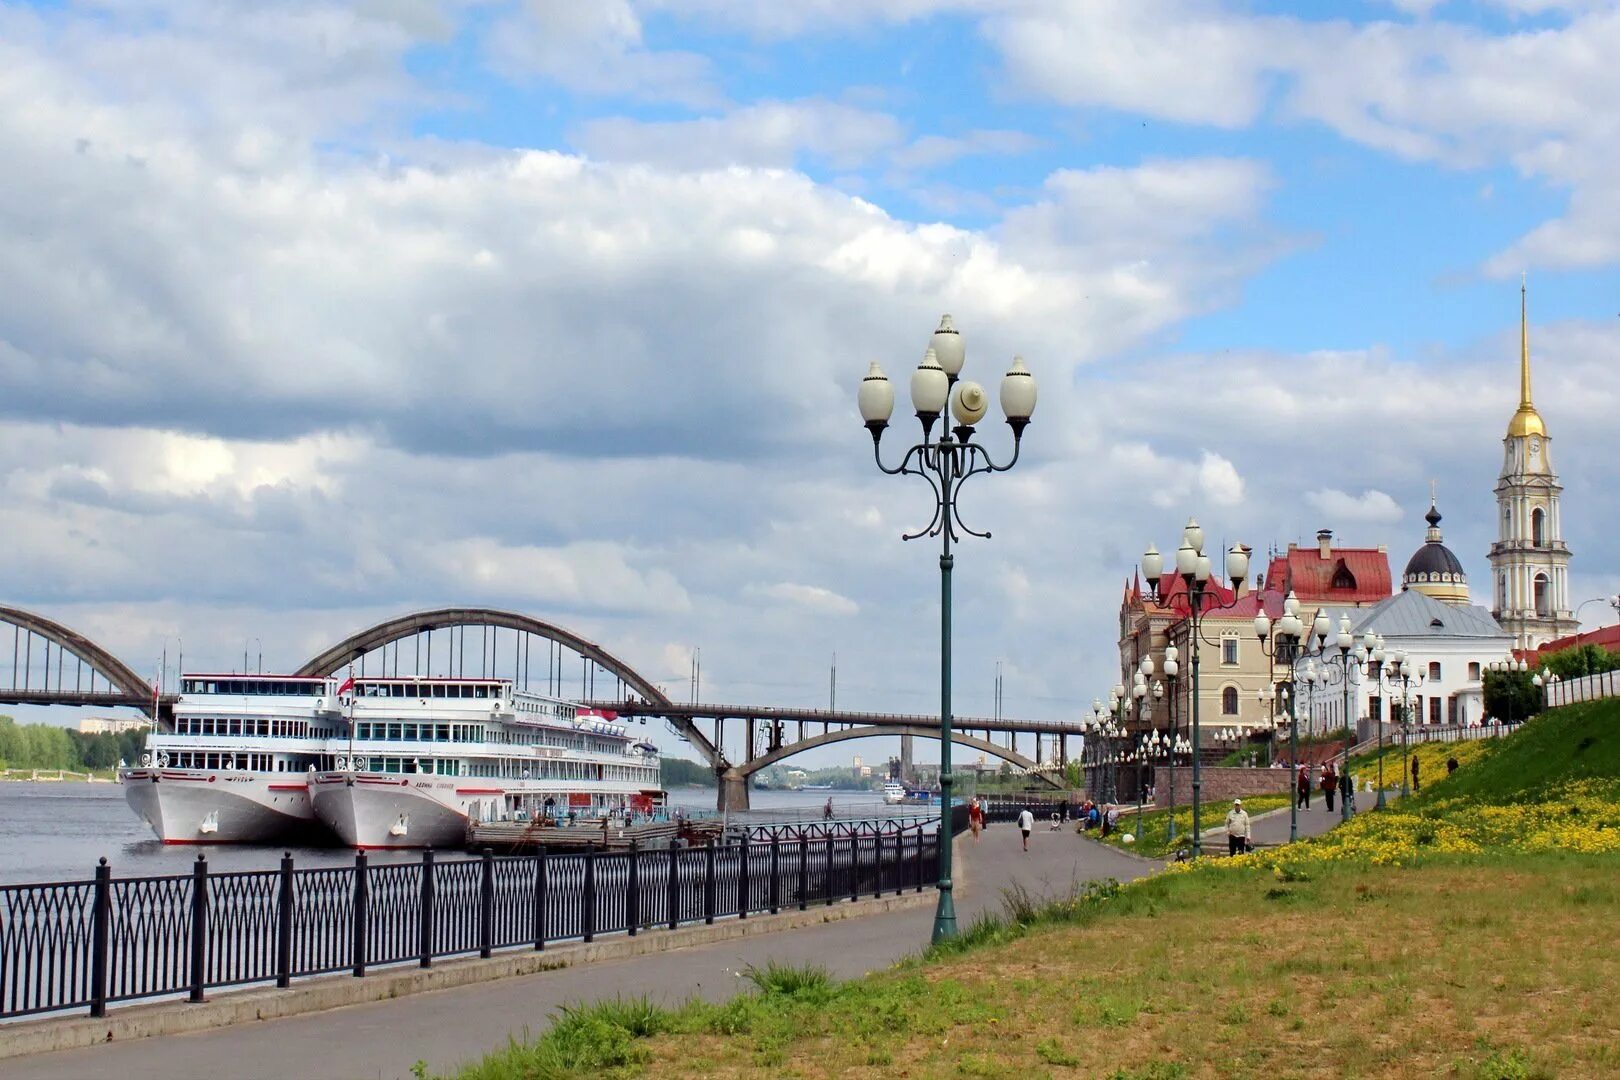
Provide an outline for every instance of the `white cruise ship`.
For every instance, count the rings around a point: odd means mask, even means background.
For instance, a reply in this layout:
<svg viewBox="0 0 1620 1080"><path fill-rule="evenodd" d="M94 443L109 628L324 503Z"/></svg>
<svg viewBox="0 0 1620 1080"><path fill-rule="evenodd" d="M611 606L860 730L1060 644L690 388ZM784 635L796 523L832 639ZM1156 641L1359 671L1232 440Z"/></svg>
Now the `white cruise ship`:
<svg viewBox="0 0 1620 1080"><path fill-rule="evenodd" d="M657 748L610 717L581 712L570 702L516 689L510 682L494 679L369 678L351 679L207 675L184 678L172 733L151 734L141 767L121 771L129 802L166 843L279 843L304 838L312 828L355 848L462 846L468 821L604 816L616 812L650 813L663 808Z"/></svg>
<svg viewBox="0 0 1620 1080"><path fill-rule="evenodd" d="M356 681L353 703L353 741L331 768L309 777L315 816L348 845L361 848L462 846L468 822L572 817L591 818L629 811L646 814L663 808L657 747L608 717L582 712L571 702L514 689L510 683L491 679L362 678Z"/></svg>
<svg viewBox="0 0 1620 1080"><path fill-rule="evenodd" d="M172 731L149 733L140 766L119 770L128 802L165 843L276 843L330 839L315 819L307 780L312 771L332 767L335 746L343 746L346 726L335 680L315 677L198 674L183 676Z"/></svg>

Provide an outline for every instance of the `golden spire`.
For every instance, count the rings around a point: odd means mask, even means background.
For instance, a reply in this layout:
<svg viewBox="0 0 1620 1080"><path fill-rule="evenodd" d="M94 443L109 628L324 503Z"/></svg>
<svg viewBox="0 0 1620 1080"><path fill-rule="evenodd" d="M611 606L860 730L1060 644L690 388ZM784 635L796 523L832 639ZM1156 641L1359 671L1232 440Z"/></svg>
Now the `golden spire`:
<svg viewBox="0 0 1620 1080"><path fill-rule="evenodd" d="M1511 421L1508 431L1508 437L1535 435L1545 436L1545 426L1532 402L1530 360L1528 341L1527 296L1527 275L1521 280L1521 345L1520 368L1520 398L1518 408Z"/></svg>

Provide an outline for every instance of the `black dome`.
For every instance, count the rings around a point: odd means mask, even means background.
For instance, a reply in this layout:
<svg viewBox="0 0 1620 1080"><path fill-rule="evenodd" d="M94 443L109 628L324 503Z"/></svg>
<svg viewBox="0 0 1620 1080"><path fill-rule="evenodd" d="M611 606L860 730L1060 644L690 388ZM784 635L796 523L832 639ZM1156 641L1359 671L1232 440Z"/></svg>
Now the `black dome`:
<svg viewBox="0 0 1620 1080"><path fill-rule="evenodd" d="M1465 580L1462 564L1452 551L1439 541L1428 541L1410 559L1404 571L1404 580L1413 581L1415 575L1446 574L1455 575L1451 580Z"/></svg>

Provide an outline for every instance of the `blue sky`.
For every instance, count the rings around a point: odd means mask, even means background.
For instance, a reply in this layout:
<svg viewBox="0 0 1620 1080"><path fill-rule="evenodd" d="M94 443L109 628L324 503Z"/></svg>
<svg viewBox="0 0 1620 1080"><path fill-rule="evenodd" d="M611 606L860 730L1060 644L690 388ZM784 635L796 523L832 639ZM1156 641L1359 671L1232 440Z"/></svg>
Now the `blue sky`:
<svg viewBox="0 0 1620 1080"><path fill-rule="evenodd" d="M1119 587L1148 539L1164 545L1191 513L1217 534L1265 547L1331 529L1355 543L1387 543L1397 565L1421 542L1429 480L1438 479L1450 543L1483 582L1501 433L1513 406L1519 276L1529 273L1538 397L1564 478L1575 601L1615 591L1612 420L1620 389L1620 201L1610 191L1620 159L1620 12L1586 0L1397 0L1309 5L1209 0L835 0L768 6L736 0L141 1L0 6L0 255L0 522L14 553L0 564L0 597L56 616L139 661L182 634L196 663L227 667L246 636L286 667L375 617L439 603L497 603L573 625L657 677L683 684L696 646L715 695L820 702L833 651L853 705L923 710L933 706L932 560L900 541L923 501L871 469L853 412L853 386L873 358L902 380L944 310L969 336L971 373L992 385L1017 351L1041 379L1042 399L1019 471L979 490L972 510L997 538L962 552L961 707L988 711L995 660L1005 660L1008 712L1070 716L1115 679L1112 638Z"/></svg>

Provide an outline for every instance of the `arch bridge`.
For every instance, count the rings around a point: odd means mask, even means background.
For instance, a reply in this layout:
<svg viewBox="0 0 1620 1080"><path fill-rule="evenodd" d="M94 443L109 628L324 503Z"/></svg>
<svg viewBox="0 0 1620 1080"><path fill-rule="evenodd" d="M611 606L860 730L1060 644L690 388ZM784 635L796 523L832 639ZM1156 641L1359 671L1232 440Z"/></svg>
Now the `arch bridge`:
<svg viewBox="0 0 1620 1080"><path fill-rule="evenodd" d="M294 673L303 676L335 676L351 670L358 676L501 678L521 689L541 692L625 717L661 720L712 768L720 780L719 805L737 810L748 807L748 780L760 770L802 752L843 741L879 735L901 735L908 750L912 738L939 739L939 716L747 705L681 704L671 701L659 686L602 646L562 626L521 613L482 607L448 607L405 614L357 631L307 661ZM0 606L0 643L6 626L12 629L14 655L9 684L0 679L0 704L134 707L161 723L169 721L176 695L166 695L106 649L56 621L19 608ZM962 716L954 720L953 743L998 757L1058 787L1060 772L1041 760L1040 737L1033 760L1017 751L1017 733L1055 736L1056 764L1067 762L1067 737L1081 734L1079 724ZM742 722L744 756L738 763L726 758L726 722ZM700 729L698 721L712 721L712 736ZM788 741L788 725L797 725L797 737ZM997 733L1007 734L1007 746L994 741Z"/></svg>
<svg viewBox="0 0 1620 1080"><path fill-rule="evenodd" d="M0 704L135 707L156 721L164 718L174 699L160 695L158 688L116 657L86 637L45 616L16 607L0 606L0 644L8 627L12 631L13 647L9 681L0 682Z"/></svg>

